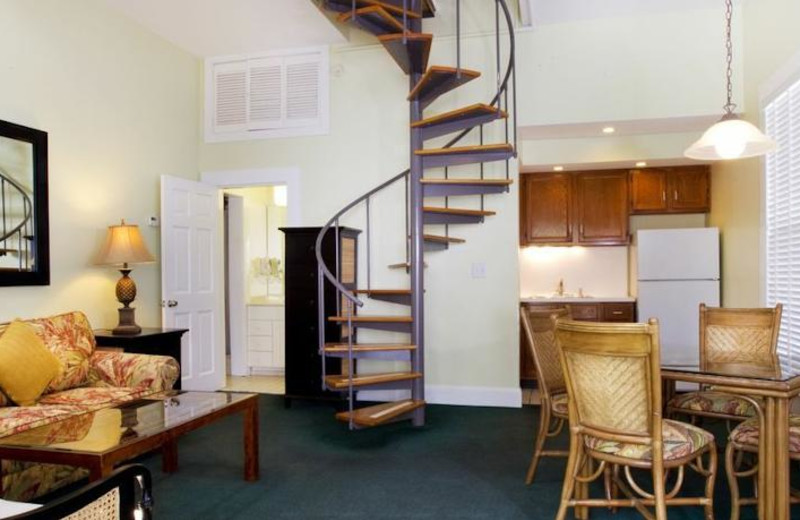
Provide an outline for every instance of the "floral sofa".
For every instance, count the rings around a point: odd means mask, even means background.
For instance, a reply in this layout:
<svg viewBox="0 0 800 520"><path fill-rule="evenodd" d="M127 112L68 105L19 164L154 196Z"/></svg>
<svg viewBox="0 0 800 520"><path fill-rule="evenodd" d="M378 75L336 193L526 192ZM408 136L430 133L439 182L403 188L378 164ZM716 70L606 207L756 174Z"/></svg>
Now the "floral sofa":
<svg viewBox="0 0 800 520"><path fill-rule="evenodd" d="M49 384L34 406L17 406L0 391L0 438L52 423L55 432L62 431L64 435L57 440L67 441L81 428L77 427L91 411L103 409L115 404L136 399L150 393L171 389L180 374L178 363L171 357L103 351L97 351L94 335L85 315L79 311L56 316L26 321L60 362L61 372ZM2 496L7 499L26 501L84 477L88 474L85 470L69 466L8 461L2 460ZM8 324L1 324L0 331L1 335Z"/></svg>

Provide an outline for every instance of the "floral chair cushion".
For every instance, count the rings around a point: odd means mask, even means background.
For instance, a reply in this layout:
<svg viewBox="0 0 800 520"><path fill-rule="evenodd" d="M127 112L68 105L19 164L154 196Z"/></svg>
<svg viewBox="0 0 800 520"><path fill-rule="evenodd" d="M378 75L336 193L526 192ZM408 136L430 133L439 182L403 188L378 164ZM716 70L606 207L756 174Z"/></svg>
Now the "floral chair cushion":
<svg viewBox="0 0 800 520"><path fill-rule="evenodd" d="M746 418L755 416L757 412L752 403L740 397L733 395L720 392L708 391L700 391L681 394L676 396L669 401L668 407L674 410L684 410L688 412L694 412L715 413Z"/></svg>
<svg viewBox="0 0 800 520"><path fill-rule="evenodd" d="M22 407L12 406L0 407L0 437L4 437L30 429L65 419L79 412L74 406L37 406L30 407Z"/></svg>
<svg viewBox="0 0 800 520"><path fill-rule="evenodd" d="M569 414L568 407L568 396L565 392L564 394L557 394L551 397L551 408L554 414L559 417L567 418Z"/></svg>
<svg viewBox="0 0 800 520"><path fill-rule="evenodd" d="M664 449L664 460L668 461L683 458L699 451L715 439L712 434L698 427L683 422L664 419L662 423L662 430ZM585 445L588 450L609 454L630 459L652 461L652 448L648 445L616 442L610 441L587 435L585 439Z"/></svg>
<svg viewBox="0 0 800 520"><path fill-rule="evenodd" d="M741 445L748 445L754 447L758 446L760 431L758 417L747 420L739 425L729 434L729 439L734 442ZM800 416L792 414L789 418L789 450L793 453L800 453Z"/></svg>

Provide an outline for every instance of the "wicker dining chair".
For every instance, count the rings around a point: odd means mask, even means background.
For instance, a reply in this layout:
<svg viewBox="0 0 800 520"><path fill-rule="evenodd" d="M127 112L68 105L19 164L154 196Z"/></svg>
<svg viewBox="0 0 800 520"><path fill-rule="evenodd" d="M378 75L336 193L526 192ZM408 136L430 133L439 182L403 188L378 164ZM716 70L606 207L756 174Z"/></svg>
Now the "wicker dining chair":
<svg viewBox="0 0 800 520"><path fill-rule="evenodd" d="M713 520L713 490L716 473L717 457L713 435L693 425L662 418L659 331L657 320L652 319L647 323L588 323L562 319L557 321L555 327L569 399L570 450L557 520L563 520L569 507L575 508L576 516L585 517L587 507L634 507L646 518L667 519L666 507L677 504L703 506L706 520ZM681 490L686 465L704 477L706 482L704 495L695 497L675 497ZM634 479L631 468L650 470L653 492L646 491ZM589 498L589 484L602 476L606 478L606 497ZM676 470L675 482L668 492L665 488L669 470ZM626 498L618 498L617 491L622 491ZM708 455L708 464L704 465L704 455Z"/></svg>
<svg viewBox="0 0 800 520"><path fill-rule="evenodd" d="M731 520L739 520L741 506L748 505L759 505L757 496L741 498L738 482L738 478L752 478L755 485L758 475L758 462L759 444L761 440L760 432L763 431L763 415L759 413L756 417L751 418L741 423L730 432L725 453L725 465L731 496ZM800 415L789 415L789 451L788 456L790 460L800 460ZM752 466L742 469L742 453L749 453L757 460ZM792 504L800 503L800 498L796 490L792 490L790 500Z"/></svg>
<svg viewBox="0 0 800 520"><path fill-rule="evenodd" d="M547 439L558 435L562 430L568 415L566 390L557 347L555 343L553 317L562 318L570 316L567 308L540 309L522 306L520 315L523 329L535 365L540 401L540 411L538 431L534 445L534 450L525 480L527 485L532 484L541 457L566 457L569 452L561 450L545 450L544 446Z"/></svg>
<svg viewBox="0 0 800 520"><path fill-rule="evenodd" d="M782 305L778 304L773 308L712 308L700 303L700 369L707 370L712 364L739 364L771 370L778 368L777 344L782 312ZM702 388L698 391L678 394L669 401L666 409L668 418L680 415L690 416L693 423L697 417L711 417L737 421L741 421L756 416L756 403L751 399L716 391L712 388Z"/></svg>

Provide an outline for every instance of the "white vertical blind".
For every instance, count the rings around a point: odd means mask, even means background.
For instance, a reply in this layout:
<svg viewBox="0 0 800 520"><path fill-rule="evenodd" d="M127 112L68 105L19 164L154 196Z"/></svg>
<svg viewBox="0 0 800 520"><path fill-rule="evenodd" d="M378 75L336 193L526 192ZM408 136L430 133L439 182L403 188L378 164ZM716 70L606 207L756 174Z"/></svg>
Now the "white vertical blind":
<svg viewBox="0 0 800 520"><path fill-rule="evenodd" d="M772 100L765 108L765 132L778 143L778 149L766 157L766 298L768 306L783 303L784 309L778 348L782 365L791 369L800 370L800 80Z"/></svg>

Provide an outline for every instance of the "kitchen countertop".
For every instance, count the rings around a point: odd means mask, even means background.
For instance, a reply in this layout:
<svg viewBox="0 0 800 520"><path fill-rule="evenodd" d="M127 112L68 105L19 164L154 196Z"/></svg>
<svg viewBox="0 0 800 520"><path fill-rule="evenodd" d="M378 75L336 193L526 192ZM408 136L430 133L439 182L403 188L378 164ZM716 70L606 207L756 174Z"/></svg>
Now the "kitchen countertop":
<svg viewBox="0 0 800 520"><path fill-rule="evenodd" d="M521 303L631 303L636 302L636 298L629 296L605 297L587 297L565 296L561 297L556 296L552 297L524 297L520 298Z"/></svg>

